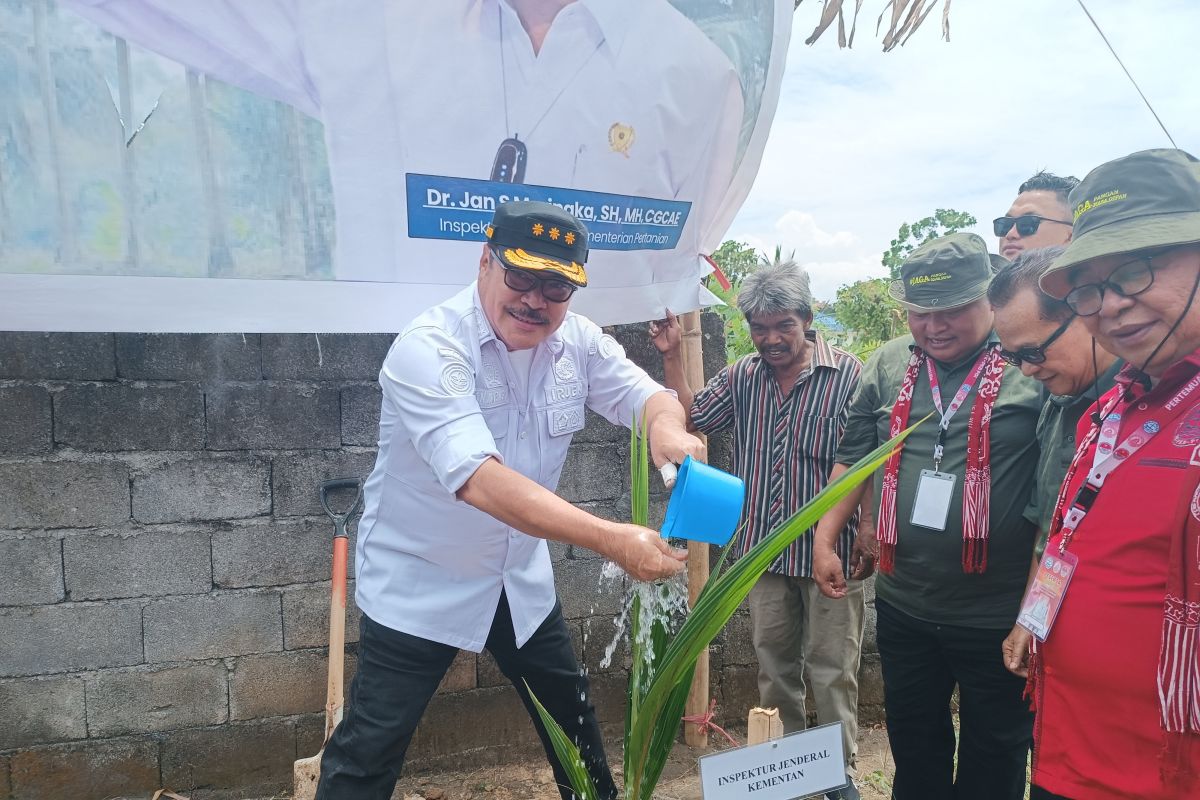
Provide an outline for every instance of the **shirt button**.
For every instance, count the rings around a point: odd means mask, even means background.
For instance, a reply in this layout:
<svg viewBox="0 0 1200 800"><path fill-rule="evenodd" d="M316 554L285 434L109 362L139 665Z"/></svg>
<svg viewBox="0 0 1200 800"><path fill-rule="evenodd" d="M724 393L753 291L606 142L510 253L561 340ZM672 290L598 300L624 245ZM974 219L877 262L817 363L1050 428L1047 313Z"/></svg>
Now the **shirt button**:
<svg viewBox="0 0 1200 800"><path fill-rule="evenodd" d="M1074 443L1075 441L1075 436L1074 434L1070 434L1066 436L1066 442L1070 443Z"/></svg>
<svg viewBox="0 0 1200 800"><path fill-rule="evenodd" d="M1146 403L1143 402L1138 404L1137 408L1140 410L1146 410L1148 407Z"/></svg>
<svg viewBox="0 0 1200 800"><path fill-rule="evenodd" d="M527 436L526 432L522 431L519 436L520 439L524 440L528 437Z"/></svg>

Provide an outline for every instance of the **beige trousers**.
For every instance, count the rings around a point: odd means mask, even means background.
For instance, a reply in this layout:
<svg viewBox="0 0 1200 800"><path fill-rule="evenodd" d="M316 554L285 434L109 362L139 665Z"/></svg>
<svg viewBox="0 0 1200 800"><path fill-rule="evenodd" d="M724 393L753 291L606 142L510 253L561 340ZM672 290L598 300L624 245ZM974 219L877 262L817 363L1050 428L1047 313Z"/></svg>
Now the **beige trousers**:
<svg viewBox="0 0 1200 800"><path fill-rule="evenodd" d="M761 707L778 708L785 733L804 730L806 726L806 692L803 678L807 668L819 725L843 721L843 739L849 775L856 762L858 679L864 621L864 594L862 581L848 581L846 598L837 600L824 597L812 579L764 573L749 594L754 646L759 663L758 683Z"/></svg>

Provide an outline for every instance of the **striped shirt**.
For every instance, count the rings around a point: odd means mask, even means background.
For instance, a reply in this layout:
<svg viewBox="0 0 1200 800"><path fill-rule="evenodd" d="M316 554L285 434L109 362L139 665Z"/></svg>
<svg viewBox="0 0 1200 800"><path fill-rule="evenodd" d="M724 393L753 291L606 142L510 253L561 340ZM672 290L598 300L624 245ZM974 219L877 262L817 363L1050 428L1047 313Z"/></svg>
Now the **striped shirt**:
<svg viewBox="0 0 1200 800"><path fill-rule="evenodd" d="M813 350L811 367L803 372L785 398L771 368L755 353L726 367L695 395L691 408L692 425L706 435L733 429L734 472L746 482L746 493L743 511L744 528L739 535L733 556L740 557L825 488L847 419L850 402L859 381L863 364L854 356L828 344L818 333L808 332ZM769 571L790 576L812 577L812 529L787 548ZM857 511L839 536L839 550L848 576L850 548L857 533Z"/></svg>

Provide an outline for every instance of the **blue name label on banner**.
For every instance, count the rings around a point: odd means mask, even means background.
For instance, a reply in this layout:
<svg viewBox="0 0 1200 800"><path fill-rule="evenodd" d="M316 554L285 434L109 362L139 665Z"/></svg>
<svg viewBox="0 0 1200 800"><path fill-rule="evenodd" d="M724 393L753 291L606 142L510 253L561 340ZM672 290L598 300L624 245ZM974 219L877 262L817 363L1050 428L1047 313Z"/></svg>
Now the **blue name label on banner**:
<svg viewBox="0 0 1200 800"><path fill-rule="evenodd" d="M532 200L549 202L559 206L583 222L589 231L589 247L598 250L667 250L677 246L692 203L562 188L408 173L406 179L409 237L485 242L485 231L498 204L514 200Z"/></svg>

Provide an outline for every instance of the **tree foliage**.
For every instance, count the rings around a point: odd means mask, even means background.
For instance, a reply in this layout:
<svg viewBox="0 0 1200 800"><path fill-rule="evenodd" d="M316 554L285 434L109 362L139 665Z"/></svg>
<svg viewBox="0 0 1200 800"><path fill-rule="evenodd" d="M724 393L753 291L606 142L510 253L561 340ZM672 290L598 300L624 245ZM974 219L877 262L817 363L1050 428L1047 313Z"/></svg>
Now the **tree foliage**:
<svg viewBox="0 0 1200 800"><path fill-rule="evenodd" d="M891 241L889 249L883 253L882 264L889 269L891 279L899 277L900 268L908 254L921 245L934 238L961 230L976 224L976 218L969 213L950 209L937 209L934 214L912 223L904 223L900 227L896 238Z"/></svg>

